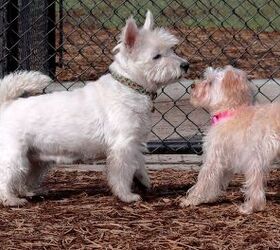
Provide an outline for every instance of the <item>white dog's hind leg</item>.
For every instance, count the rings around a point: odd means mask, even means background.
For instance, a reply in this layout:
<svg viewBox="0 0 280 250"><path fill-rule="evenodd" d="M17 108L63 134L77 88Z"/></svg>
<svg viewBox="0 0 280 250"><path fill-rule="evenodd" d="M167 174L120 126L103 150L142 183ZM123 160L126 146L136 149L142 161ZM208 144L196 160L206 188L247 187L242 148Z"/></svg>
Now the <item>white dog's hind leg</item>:
<svg viewBox="0 0 280 250"><path fill-rule="evenodd" d="M41 186L41 184L46 174L50 168L52 164L49 162L45 162L38 160L40 159L29 158L30 164L30 170L27 176L26 181L27 190L29 190L24 194L22 195L27 196L31 196L45 194L47 193L47 190L43 189Z"/></svg>
<svg viewBox="0 0 280 250"><path fill-rule="evenodd" d="M254 162L251 162L249 169L247 169L245 173L245 177L246 181L244 186L245 198L245 202L241 205L240 210L240 212L245 214L249 214L255 211L260 211L264 209L266 202L264 185L266 181L266 174L260 163L255 160Z"/></svg>
<svg viewBox="0 0 280 250"><path fill-rule="evenodd" d="M113 193L121 200L125 202L132 202L137 201L141 199L140 195L131 192L131 188L133 180L134 175L137 168L137 155L143 153L137 149L139 148L133 144L126 144L111 150L107 158L107 175L108 181Z"/></svg>
<svg viewBox="0 0 280 250"><path fill-rule="evenodd" d="M20 150L16 149L15 145L9 147L10 151L2 149L1 151L0 168L0 202L5 206L19 206L24 205L28 200L18 197L20 193L26 192L25 180L26 182L26 175L28 171L28 160L24 157L24 153Z"/></svg>
<svg viewBox="0 0 280 250"><path fill-rule="evenodd" d="M197 205L205 203L215 202L222 193L222 190L227 183L223 183L223 172L224 170L222 164L218 162L214 162L208 163L206 162L202 167L199 173L197 182L192 188L187 191L187 197L182 199L180 205L183 207L193 205Z"/></svg>

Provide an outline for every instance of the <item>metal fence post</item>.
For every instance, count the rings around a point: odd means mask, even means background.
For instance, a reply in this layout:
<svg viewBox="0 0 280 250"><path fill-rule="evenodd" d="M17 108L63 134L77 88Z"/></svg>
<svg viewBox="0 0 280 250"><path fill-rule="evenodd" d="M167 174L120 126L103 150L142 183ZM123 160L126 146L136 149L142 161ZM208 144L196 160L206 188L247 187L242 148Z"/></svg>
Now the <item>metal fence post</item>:
<svg viewBox="0 0 280 250"><path fill-rule="evenodd" d="M2 77L8 73L19 69L34 70L39 70L53 77L55 76L55 70L56 64L55 59L56 55L55 36L55 17L55 0L34 1L26 0L0 0L0 25L1 29L0 38L0 76Z"/></svg>
<svg viewBox="0 0 280 250"><path fill-rule="evenodd" d="M5 0L1 0L0 3L0 26L1 30L0 37L0 77L3 77L7 67L7 53L6 48L7 44L6 27L6 22L7 24L6 17L6 2Z"/></svg>
<svg viewBox="0 0 280 250"><path fill-rule="evenodd" d="M7 21L4 26L5 28L6 35L7 51L7 68L5 69L6 73L12 72L18 68L18 52L19 54L18 45L19 38L18 31L18 8L19 8L17 0L10 0L7 2L6 9L6 21Z"/></svg>

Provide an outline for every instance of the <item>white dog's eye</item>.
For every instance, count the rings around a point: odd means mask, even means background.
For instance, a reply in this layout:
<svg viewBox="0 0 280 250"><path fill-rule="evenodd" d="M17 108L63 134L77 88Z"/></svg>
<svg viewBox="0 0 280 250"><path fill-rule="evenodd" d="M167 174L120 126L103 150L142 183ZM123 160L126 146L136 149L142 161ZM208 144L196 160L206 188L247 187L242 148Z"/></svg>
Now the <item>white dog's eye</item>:
<svg viewBox="0 0 280 250"><path fill-rule="evenodd" d="M156 60L162 57L162 55L160 54L158 54L152 58L155 60Z"/></svg>

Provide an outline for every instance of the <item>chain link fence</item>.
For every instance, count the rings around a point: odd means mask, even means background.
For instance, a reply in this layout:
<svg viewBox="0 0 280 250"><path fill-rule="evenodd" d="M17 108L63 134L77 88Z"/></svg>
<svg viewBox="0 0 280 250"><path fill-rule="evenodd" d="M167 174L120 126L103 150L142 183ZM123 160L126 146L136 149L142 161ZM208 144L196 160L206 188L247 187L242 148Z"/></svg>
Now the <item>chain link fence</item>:
<svg viewBox="0 0 280 250"><path fill-rule="evenodd" d="M175 50L179 55L188 59L191 65L188 79L194 79L200 77L207 66L212 66L216 67L231 64L247 71L250 78L256 85L256 96L261 102L278 101L280 93L280 2L276 0L212 0L156 0L150 1L122 0L106 1L90 0L44 0L40 1L20 0L1 1L0 12L0 23L1 27L0 42L0 72L2 76L17 69L29 69L40 70L52 76L57 82L46 90L63 89L69 90L83 85L89 80L95 80L106 72L113 58L112 49L117 43L118 37L126 19L133 14L139 25L143 23L147 9L151 10L155 18L156 25L165 27L178 36L181 42ZM184 80L161 90L155 102L156 111L153 115L153 126L149 144L150 152L201 152L201 139L209 121L209 114L203 109L194 109L189 103L188 89L191 80Z"/></svg>

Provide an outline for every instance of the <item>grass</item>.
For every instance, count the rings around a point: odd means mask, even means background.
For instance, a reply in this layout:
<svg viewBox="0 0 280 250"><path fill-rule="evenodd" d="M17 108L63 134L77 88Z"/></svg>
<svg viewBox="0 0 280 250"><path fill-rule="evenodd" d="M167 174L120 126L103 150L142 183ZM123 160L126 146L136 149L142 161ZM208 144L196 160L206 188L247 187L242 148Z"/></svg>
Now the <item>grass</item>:
<svg viewBox="0 0 280 250"><path fill-rule="evenodd" d="M151 1L145 0L141 1L135 0L124 1L120 0L107 0L103 1L97 0L63 0L63 7L66 13L77 13L79 17L79 22L101 26L108 28L119 28L123 26L127 17L133 15L138 22L142 23L147 9L149 9L153 12L157 24L167 26L203 27L207 28L212 27L220 27L241 29L243 28L255 30L274 31L280 30L280 5L279 1L273 0L206 0L157 0ZM72 19L75 23L77 20Z"/></svg>

